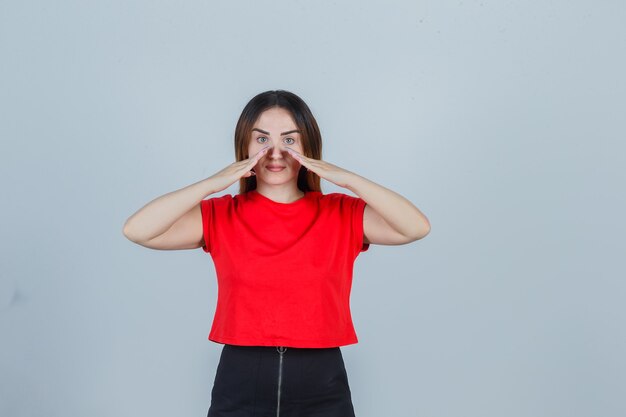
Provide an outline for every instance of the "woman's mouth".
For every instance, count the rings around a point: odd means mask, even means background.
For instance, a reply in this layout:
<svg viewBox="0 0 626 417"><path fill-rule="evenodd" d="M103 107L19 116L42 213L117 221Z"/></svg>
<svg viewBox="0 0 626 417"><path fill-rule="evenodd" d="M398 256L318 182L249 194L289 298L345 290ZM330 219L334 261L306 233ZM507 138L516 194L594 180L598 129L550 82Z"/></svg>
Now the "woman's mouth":
<svg viewBox="0 0 626 417"><path fill-rule="evenodd" d="M275 172L279 172L283 170L286 167L282 166L272 166L270 165L266 167L269 171Z"/></svg>

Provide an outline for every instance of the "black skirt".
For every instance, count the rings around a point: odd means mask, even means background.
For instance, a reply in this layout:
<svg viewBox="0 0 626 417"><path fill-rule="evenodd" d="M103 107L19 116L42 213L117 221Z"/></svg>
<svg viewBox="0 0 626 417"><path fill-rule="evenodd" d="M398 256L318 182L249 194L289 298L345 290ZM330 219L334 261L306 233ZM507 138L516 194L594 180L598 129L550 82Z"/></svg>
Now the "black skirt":
<svg viewBox="0 0 626 417"><path fill-rule="evenodd" d="M355 417L347 375L340 347L324 348L304 348L265 346L242 346L225 344L222 350L211 394L211 401L208 417L344 417Z"/></svg>

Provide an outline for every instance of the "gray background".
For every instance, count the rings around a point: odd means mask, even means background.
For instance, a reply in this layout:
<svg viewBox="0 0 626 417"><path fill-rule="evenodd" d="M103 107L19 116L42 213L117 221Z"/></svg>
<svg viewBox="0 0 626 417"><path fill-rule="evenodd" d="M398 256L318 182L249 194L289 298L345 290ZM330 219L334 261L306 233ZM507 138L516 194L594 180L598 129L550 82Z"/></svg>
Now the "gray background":
<svg viewBox="0 0 626 417"><path fill-rule="evenodd" d="M319 121L324 139L324 159L360 174L409 198L429 217L433 231L424 239L405 246L374 246L357 258L351 303L359 344L342 347L357 416L483 417L625 416L626 370L624 232L626 161L624 144L626 7L619 1L278 1L264 2L66 1L3 1L0 5L0 109L2 220L0 279L0 415L10 417L205 416L221 346L207 340L216 300L216 282L211 257L201 251L153 251L131 243L121 234L124 220L151 199L210 176L234 160L232 142L235 123L246 101L261 91L280 88L293 91L307 101ZM343 191L324 181L323 192Z"/></svg>

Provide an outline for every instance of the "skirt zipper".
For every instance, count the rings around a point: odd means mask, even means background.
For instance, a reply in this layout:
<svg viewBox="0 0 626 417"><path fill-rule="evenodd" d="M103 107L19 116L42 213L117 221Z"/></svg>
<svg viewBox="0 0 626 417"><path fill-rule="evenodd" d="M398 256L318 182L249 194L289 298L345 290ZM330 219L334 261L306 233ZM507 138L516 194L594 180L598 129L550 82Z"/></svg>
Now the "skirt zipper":
<svg viewBox="0 0 626 417"><path fill-rule="evenodd" d="M283 347L279 346L278 348L277 346L277 352L278 350L280 356L279 359L279 367L278 380L277 401L277 411L276 416L279 417L280 415L280 403L281 389L282 377L283 355L284 353L287 349L287 347Z"/></svg>

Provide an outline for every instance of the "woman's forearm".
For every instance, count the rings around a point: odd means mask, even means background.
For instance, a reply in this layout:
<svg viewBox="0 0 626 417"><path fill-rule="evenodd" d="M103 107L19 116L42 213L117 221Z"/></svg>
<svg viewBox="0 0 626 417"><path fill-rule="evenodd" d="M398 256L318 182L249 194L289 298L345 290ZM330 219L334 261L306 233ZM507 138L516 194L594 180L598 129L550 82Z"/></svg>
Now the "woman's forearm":
<svg viewBox="0 0 626 417"><path fill-rule="evenodd" d="M359 175L330 163L305 156L290 148L284 149L309 170L323 178L339 186L349 189L362 199L395 231L405 237L409 241L420 239L430 232L430 223L424 214L408 200L402 196Z"/></svg>
<svg viewBox="0 0 626 417"><path fill-rule="evenodd" d="M208 195L224 190L238 180L252 175L251 170L266 153L269 147L265 146L253 156L243 160L233 162L212 176L180 189L166 194L151 201L127 219L123 228L124 235L130 240L138 243L148 241L164 233L171 228L173 224L189 211Z"/></svg>
<svg viewBox="0 0 626 417"><path fill-rule="evenodd" d="M175 191L170 192L151 201L144 206L128 218L125 223L123 229L124 235L130 240L136 242L147 241L160 235L165 232L181 217L207 196L216 192L216 180L212 177L210 177Z"/></svg>
<svg viewBox="0 0 626 417"><path fill-rule="evenodd" d="M354 173L350 173L346 187L361 198L373 209L395 230L399 233L407 237L414 238L420 238L428 233L430 229L430 224L426 216L414 205L404 197L395 192Z"/></svg>

